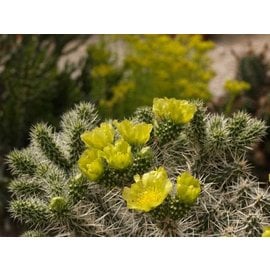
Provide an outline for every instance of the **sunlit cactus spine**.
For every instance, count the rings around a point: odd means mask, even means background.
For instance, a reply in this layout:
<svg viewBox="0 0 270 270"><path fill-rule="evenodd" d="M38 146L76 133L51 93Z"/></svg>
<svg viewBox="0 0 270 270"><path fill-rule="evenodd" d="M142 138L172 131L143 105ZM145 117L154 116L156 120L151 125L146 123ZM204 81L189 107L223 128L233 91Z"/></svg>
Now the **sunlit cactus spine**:
<svg viewBox="0 0 270 270"><path fill-rule="evenodd" d="M253 144L261 140L266 130L265 123L240 111L229 118L222 115L212 115L207 113L205 108L201 102L161 98L153 99L153 106L139 109L135 112L134 117L120 121L109 119L101 123L93 106L85 103L79 105L62 117L62 129L58 132L48 125L40 124L34 127L31 133L31 143L28 148L11 152L7 159L15 179L9 184L13 198L10 204L10 210L14 218L23 223L29 230L22 236L250 236L260 236L266 226L270 225L269 210L269 191L260 188L258 183L252 174L246 156Z"/></svg>

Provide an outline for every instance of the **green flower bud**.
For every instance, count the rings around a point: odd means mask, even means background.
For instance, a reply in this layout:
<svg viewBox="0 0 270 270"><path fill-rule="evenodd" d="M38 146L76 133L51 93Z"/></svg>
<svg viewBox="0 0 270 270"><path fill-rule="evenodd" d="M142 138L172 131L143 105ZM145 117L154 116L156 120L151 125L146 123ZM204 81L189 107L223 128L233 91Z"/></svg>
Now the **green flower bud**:
<svg viewBox="0 0 270 270"><path fill-rule="evenodd" d="M183 172L177 179L177 196L181 202L185 203L186 204L192 204L195 202L201 191L200 183L198 179L194 178L189 172Z"/></svg>
<svg viewBox="0 0 270 270"><path fill-rule="evenodd" d="M53 197L50 202L49 207L51 211L59 213L64 212L66 210L67 202L65 198L58 196L60 197Z"/></svg>

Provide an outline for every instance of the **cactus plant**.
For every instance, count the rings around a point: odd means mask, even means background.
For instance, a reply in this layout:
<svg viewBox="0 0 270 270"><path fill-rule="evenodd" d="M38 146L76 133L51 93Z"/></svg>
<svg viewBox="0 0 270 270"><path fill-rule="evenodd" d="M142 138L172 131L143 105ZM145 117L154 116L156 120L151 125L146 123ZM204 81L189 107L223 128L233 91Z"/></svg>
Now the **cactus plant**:
<svg viewBox="0 0 270 270"><path fill-rule="evenodd" d="M0 197L0 234L5 235L14 234L17 229L11 223L6 212L8 196L6 186L9 176L7 169L2 161L5 155L15 147L22 148L28 145L28 131L31 126L36 123L43 120L58 126L59 117L66 109L85 97L80 85L72 77L74 68L71 64L67 64L60 69L58 67L59 61L62 57L76 48L78 43L84 42L89 37L85 35L0 35L0 145L0 186L1 184ZM67 49L66 44L74 44Z"/></svg>
<svg viewBox="0 0 270 270"><path fill-rule="evenodd" d="M268 127L270 123L270 101L269 90L270 86L269 82L269 62L267 59L268 46L266 44L260 52L255 51L251 44L250 44L247 52L242 55L233 52L237 62L237 70L235 76L237 80L227 81L225 85L226 94L217 102L216 110L220 111L225 108L226 114L229 115L238 110L242 109L249 113L253 116L265 120ZM264 141L256 144L254 153L248 156L253 165L254 164L256 175L261 179L267 179L268 175L270 158L270 151L269 142L270 138L269 132L267 132Z"/></svg>
<svg viewBox="0 0 270 270"><path fill-rule="evenodd" d="M263 228L269 224L269 194L267 190L261 189L251 172L246 156L254 143L260 141L266 130L265 123L242 112L235 113L232 117L207 113L201 101L188 101L164 98L155 98L152 107L139 108L131 117L120 122L109 119L101 123L93 105L89 103L81 103L62 117L61 129L58 133L51 127L45 124L38 124L31 130L31 143L29 147L11 152L7 158L14 178L9 187L12 194L10 205L10 212L15 219L21 222L29 229L23 236L186 236L260 236Z"/></svg>
<svg viewBox="0 0 270 270"><path fill-rule="evenodd" d="M58 70L57 65L59 60L62 55L61 51L52 50L53 44L58 50L65 45L63 40L61 46L53 43L48 43L44 36L32 35L29 36L21 36L21 40L17 45L16 49L5 51L5 55L1 60L5 61L1 67L0 76L0 104L0 126L2 131L0 135L1 144L0 145L0 153L3 155L15 147L23 147L27 145L28 139L27 133L32 124L42 120L56 125L60 116L67 108L80 100L82 96L79 89L75 84L71 77L72 71L68 66L61 71Z"/></svg>

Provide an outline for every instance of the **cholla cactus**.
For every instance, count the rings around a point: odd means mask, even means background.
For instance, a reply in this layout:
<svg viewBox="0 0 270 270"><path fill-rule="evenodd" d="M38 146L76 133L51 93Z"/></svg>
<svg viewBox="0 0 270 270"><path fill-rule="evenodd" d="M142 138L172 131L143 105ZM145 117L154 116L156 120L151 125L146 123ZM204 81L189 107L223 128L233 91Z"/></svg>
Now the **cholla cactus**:
<svg viewBox="0 0 270 270"><path fill-rule="evenodd" d="M235 79L227 81L224 86L225 89L224 96L217 100L214 105L216 111L225 111L228 116L240 109L244 110L253 116L264 120L269 127L270 121L270 97L269 93L270 83L269 70L270 64L267 57L269 49L266 43L260 52L254 49L256 48L250 44L247 50L243 54L238 54L233 51L233 53L236 59L237 71L235 75ZM254 147L254 153L248 157L255 168L254 173L261 179L268 179L270 156L270 149L269 145L270 139L270 135L268 131L263 142L261 142ZM268 185L268 184L265 180L265 184Z"/></svg>
<svg viewBox="0 0 270 270"><path fill-rule="evenodd" d="M247 152L265 133L265 124L241 112L235 114L230 118L226 118L222 115L209 115L201 102L170 99L154 99L152 107L139 108L132 118L119 122L111 120L99 123L95 110L91 104L80 104L73 110L63 116L61 132L54 132L52 128L44 124L40 124L34 127L31 134L31 145L26 149L10 153L8 159L14 178L10 186L13 197L9 207L13 217L25 224L30 230L23 236L209 236L260 236L263 228L269 224L270 197L267 190L260 189L252 174L246 159Z"/></svg>

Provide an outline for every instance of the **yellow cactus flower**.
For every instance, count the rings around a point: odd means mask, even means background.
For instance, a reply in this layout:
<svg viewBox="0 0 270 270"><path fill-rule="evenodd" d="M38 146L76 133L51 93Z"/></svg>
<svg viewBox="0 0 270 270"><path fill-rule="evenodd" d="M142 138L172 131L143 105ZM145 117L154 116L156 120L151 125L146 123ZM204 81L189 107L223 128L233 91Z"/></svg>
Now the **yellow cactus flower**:
<svg viewBox="0 0 270 270"><path fill-rule="evenodd" d="M109 123L102 123L100 126L90 131L88 131L84 132L81 136L82 141L84 142L87 147L93 147L101 150L107 145L112 143L114 139L114 130L111 124Z"/></svg>
<svg viewBox="0 0 270 270"><path fill-rule="evenodd" d="M92 181L97 181L103 173L104 171L103 163L99 153L99 150L95 149L86 149L81 156L78 162L79 167L82 172Z"/></svg>
<svg viewBox="0 0 270 270"><path fill-rule="evenodd" d="M128 167L132 163L132 159L131 146L125 141L121 139L120 139L113 145L111 144L107 146L103 149L102 155L106 160L109 165L110 166L115 169L124 169Z"/></svg>
<svg viewBox="0 0 270 270"><path fill-rule="evenodd" d="M262 238L263 237L270 237L270 226L267 226L263 228Z"/></svg>
<svg viewBox="0 0 270 270"><path fill-rule="evenodd" d="M131 188L125 187L122 194L127 203L127 207L130 209L134 209L140 211L148 212L153 209L160 205L165 200L172 188L172 183L168 178L165 168L161 167L156 170L145 174L141 178L138 174L134 178L136 182L129 187Z"/></svg>
<svg viewBox="0 0 270 270"><path fill-rule="evenodd" d="M167 119L172 120L174 123L179 124L185 124L192 120L197 109L196 105L189 102L185 100L178 100L174 98L169 99L167 98L154 98L153 103L153 113L158 117L162 119Z"/></svg>
<svg viewBox="0 0 270 270"><path fill-rule="evenodd" d="M114 121L114 123L124 140L131 144L136 145L144 145L150 138L150 134L152 130L153 126L151 124L141 123L136 124L128 120L124 120L121 122Z"/></svg>
<svg viewBox="0 0 270 270"><path fill-rule="evenodd" d="M194 178L189 172L183 172L177 179L177 195L180 200L184 203L191 204L195 202L201 191L200 183L198 179Z"/></svg>
<svg viewBox="0 0 270 270"><path fill-rule="evenodd" d="M230 93L235 95L239 94L244 91L246 91L250 89L250 84L244 81L232 80L227 80L225 83L224 88Z"/></svg>

